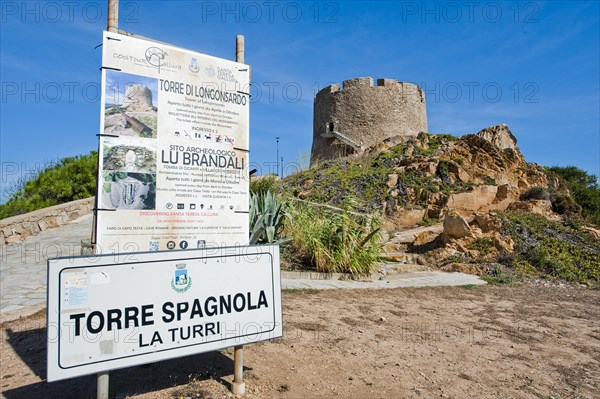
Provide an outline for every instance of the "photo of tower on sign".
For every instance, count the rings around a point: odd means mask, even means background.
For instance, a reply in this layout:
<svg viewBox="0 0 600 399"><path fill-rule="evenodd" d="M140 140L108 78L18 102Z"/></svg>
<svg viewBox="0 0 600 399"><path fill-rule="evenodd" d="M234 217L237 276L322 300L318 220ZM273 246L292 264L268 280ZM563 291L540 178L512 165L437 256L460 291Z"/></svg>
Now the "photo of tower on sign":
<svg viewBox="0 0 600 399"><path fill-rule="evenodd" d="M106 71L106 86L104 110L104 133L113 135L152 138L157 138L157 116L158 108L154 105L157 101L158 84L156 79L150 78L114 71Z"/></svg>

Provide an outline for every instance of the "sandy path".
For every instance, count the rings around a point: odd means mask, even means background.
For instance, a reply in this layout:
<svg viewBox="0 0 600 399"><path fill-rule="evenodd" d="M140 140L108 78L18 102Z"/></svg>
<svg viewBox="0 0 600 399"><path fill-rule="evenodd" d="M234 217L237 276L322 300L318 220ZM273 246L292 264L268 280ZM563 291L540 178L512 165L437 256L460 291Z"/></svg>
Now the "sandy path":
<svg viewBox="0 0 600 399"><path fill-rule="evenodd" d="M410 289L299 291L284 292L285 337L281 340L249 346L245 350L248 397L319 398L325 397L432 398L600 398L600 292L581 288L557 288L523 285L508 287L481 286L468 288L450 287ZM232 377L231 351L222 351L111 372L111 396L137 393L139 398L162 398L189 397L220 398L229 396L226 384ZM44 315L40 314L2 325L0 385L5 398L77 398L95 396L94 377L86 377L50 384L43 382L41 376L45 375Z"/></svg>

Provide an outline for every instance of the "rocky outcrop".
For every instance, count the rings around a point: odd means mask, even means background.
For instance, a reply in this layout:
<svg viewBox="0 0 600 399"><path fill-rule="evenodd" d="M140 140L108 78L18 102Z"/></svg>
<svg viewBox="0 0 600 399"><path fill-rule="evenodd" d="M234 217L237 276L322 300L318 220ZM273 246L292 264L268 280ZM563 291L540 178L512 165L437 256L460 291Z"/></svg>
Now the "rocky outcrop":
<svg viewBox="0 0 600 399"><path fill-rule="evenodd" d="M476 135L491 143L501 150L509 149L516 152L520 152L517 147L517 140L510 130L506 124L502 124L483 129Z"/></svg>
<svg viewBox="0 0 600 399"><path fill-rule="evenodd" d="M390 220L392 221L394 226L401 227L406 227L415 225L424 220L427 211L424 209L408 209L398 208L393 214L393 216L390 216Z"/></svg>
<svg viewBox="0 0 600 399"><path fill-rule="evenodd" d="M473 235L472 234L472 231L467 221L457 213L455 211L451 211L446 214L444 221L444 229L442 233L442 242L446 243L453 239L461 238Z"/></svg>
<svg viewBox="0 0 600 399"><path fill-rule="evenodd" d="M467 216L483 208L486 208L490 206L496 198L498 187L496 186L483 185L481 186L472 188L470 191L462 193L452 194L449 196L446 205L449 208L456 210L457 212Z"/></svg>
<svg viewBox="0 0 600 399"><path fill-rule="evenodd" d="M347 196L353 196L359 199L361 211L382 213L397 227L405 227L422 222L430 223L442 218L450 209L464 217L471 217L474 213L508 209L526 191L534 186L548 187L548 177L542 167L527 162L518 148L516 138L505 124L486 128L475 134L468 134L461 137L420 133L415 137L391 137L367 149L361 158L351 157L337 160L286 178L285 183L291 186L295 195L308 200L313 199L317 202L329 202L333 205L342 203ZM561 182L551 181L555 187Z"/></svg>

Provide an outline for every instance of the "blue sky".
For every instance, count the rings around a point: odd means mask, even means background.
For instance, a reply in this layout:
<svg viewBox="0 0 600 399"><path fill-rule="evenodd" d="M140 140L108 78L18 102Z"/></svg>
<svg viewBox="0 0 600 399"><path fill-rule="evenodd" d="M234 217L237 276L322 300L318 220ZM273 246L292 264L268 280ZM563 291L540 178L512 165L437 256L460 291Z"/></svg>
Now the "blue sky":
<svg viewBox="0 0 600 399"><path fill-rule="evenodd" d="M600 170L600 3L596 1L459 2L390 1L386 2L314 1L301 2L141 1L121 0L120 29L214 56L234 59L235 34L245 34L247 63L252 65L251 162L265 174L275 162L275 137L280 137L280 154L286 163L298 160L311 151L313 100L315 92L331 83L355 77L391 78L420 84L425 90L430 133L469 134L498 123L508 123L528 161L546 165L575 165L599 176ZM17 177L27 177L28 171L62 157L83 154L96 149L100 120L100 72L102 31L106 26L106 2L17 2L5 1L1 3L1 71L0 150L3 188Z"/></svg>

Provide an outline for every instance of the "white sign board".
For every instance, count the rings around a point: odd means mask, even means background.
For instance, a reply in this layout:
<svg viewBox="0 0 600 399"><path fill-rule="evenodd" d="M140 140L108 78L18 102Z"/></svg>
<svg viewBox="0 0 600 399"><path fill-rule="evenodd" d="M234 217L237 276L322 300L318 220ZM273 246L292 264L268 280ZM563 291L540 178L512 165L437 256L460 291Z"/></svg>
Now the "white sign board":
<svg viewBox="0 0 600 399"><path fill-rule="evenodd" d="M282 320L279 251L279 246L246 246L215 248L200 250L153 252L50 259L48 265L48 381L53 381L151 362L282 337Z"/></svg>
<svg viewBox="0 0 600 399"><path fill-rule="evenodd" d="M103 32L102 107L100 132L96 245L96 253L110 253L202 248L206 246L248 245L249 232L247 215L249 199L248 154L249 144L249 66L168 45L110 32Z"/></svg>

